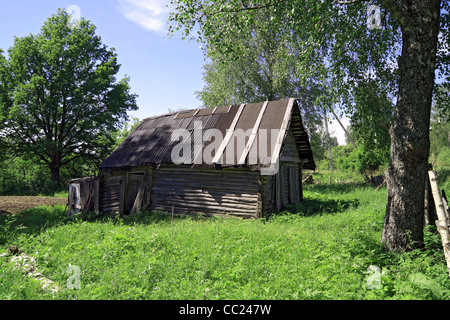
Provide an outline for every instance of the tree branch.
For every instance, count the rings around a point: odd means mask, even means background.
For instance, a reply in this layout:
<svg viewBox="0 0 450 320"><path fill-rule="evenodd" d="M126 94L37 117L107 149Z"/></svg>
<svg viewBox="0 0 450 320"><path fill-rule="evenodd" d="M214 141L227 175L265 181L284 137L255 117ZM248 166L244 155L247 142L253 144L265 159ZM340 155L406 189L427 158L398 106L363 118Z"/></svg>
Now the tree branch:
<svg viewBox="0 0 450 320"><path fill-rule="evenodd" d="M257 5L248 7L246 7L242 0L242 8L231 9L225 10L221 10L215 11L211 13L206 12L201 16L211 16L222 13L236 13L244 11L249 11L262 9L272 7L282 2L284 2L287 0L278 0L278 1L271 3L263 5ZM366 1L368 0L363 0Z"/></svg>
<svg viewBox="0 0 450 320"><path fill-rule="evenodd" d="M393 16L399 24L403 27L407 23L405 14L404 14L400 5L394 0L381 0L381 2L385 7Z"/></svg>
<svg viewBox="0 0 450 320"><path fill-rule="evenodd" d="M397 0L379 0L383 5L387 11L389 11L396 20L401 26L404 26L408 24L407 18L403 13L403 12L400 6L396 1ZM350 4L360 2L369 2L372 0L335 0L335 3L342 4Z"/></svg>
<svg viewBox="0 0 450 320"><path fill-rule="evenodd" d="M63 166L72 161L83 156L87 156L85 155L87 154L81 153L73 157L61 162L61 166Z"/></svg>
<svg viewBox="0 0 450 320"><path fill-rule="evenodd" d="M353 0L345 1L337 0L334 2L341 4L350 4L358 2L368 2L371 0Z"/></svg>

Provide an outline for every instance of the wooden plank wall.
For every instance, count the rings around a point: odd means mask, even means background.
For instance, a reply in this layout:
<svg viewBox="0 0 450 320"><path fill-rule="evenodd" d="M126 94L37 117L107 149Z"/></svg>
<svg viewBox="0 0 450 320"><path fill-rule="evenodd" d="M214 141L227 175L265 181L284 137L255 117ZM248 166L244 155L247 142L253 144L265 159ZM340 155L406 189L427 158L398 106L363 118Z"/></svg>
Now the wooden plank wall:
<svg viewBox="0 0 450 320"><path fill-rule="evenodd" d="M300 162L300 158L298 153L294 136L292 132L292 130L289 130L286 136L285 140L283 144L281 157L280 158L280 162L289 162L298 163Z"/></svg>
<svg viewBox="0 0 450 320"><path fill-rule="evenodd" d="M99 186L100 193L99 200L99 209L102 213L107 214L116 214L121 212L121 203L122 185L123 177L120 175L116 176L111 176L105 177L100 181Z"/></svg>
<svg viewBox="0 0 450 320"><path fill-rule="evenodd" d="M274 185L275 175L271 175L273 176L265 176L265 184L264 191L262 195L262 197L264 200L265 209L265 213L270 213L276 211L275 200L275 190Z"/></svg>
<svg viewBox="0 0 450 320"><path fill-rule="evenodd" d="M259 171L251 171L247 169L234 168L219 170L192 169L188 166L178 166L169 165L162 166L154 171L154 177L153 182L151 211L159 210L171 213L173 206L175 214L195 213L216 214L230 214L245 217L255 217L261 214L262 206L260 194L260 188L261 184Z"/></svg>
<svg viewBox="0 0 450 320"><path fill-rule="evenodd" d="M134 205L138 196L140 190L143 189L144 179L144 172L135 173L131 172L127 174L126 186L125 199L124 210L124 214L128 214L131 213L135 206ZM139 198L137 202L142 202ZM140 204L139 207L143 207Z"/></svg>
<svg viewBox="0 0 450 320"><path fill-rule="evenodd" d="M265 176L265 181L264 190L261 197L264 199L265 212L269 213L281 210L288 204L299 202L302 198L301 181L299 181L300 173L298 164L294 163L281 163L278 173L272 176Z"/></svg>
<svg viewBox="0 0 450 320"><path fill-rule="evenodd" d="M282 149L282 153L280 157L280 165L278 173L272 176L266 176L262 197L264 200L265 212L269 213L281 210L288 204L290 204L301 201L302 197L301 174L301 161L297 149L294 136L291 130L289 130L283 143Z"/></svg>
<svg viewBox="0 0 450 320"><path fill-rule="evenodd" d="M107 214L111 214L118 213L122 215L133 213L140 209L146 209L150 207L151 197L152 175L153 167L139 167L133 168L127 171L121 170L104 173L99 183L99 210Z"/></svg>

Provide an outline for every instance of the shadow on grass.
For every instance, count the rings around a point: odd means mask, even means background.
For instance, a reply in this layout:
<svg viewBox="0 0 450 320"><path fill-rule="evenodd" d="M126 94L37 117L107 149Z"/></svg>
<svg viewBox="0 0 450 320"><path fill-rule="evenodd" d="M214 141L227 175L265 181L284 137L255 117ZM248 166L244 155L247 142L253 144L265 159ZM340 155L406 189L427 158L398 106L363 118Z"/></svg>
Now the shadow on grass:
<svg viewBox="0 0 450 320"><path fill-rule="evenodd" d="M45 206L28 209L13 215L9 213L0 213L0 245L11 245L16 243L21 237L37 235L44 230L60 224L64 222L65 214L65 207L61 205L58 205L53 207Z"/></svg>
<svg viewBox="0 0 450 320"><path fill-rule="evenodd" d="M53 207L47 206L37 207L25 210L16 214L12 214L5 212L0 212L0 247L5 249L11 245L20 243L27 240L25 238L36 236L48 229L72 223L92 222L93 223L113 223L131 225L136 223L145 224L149 224L171 222L171 216L166 213L145 211L139 212L130 217L121 217L118 215L108 215L98 212L94 212L87 214L79 214L69 217L66 216L66 206L57 205ZM179 216L174 219L182 219Z"/></svg>
<svg viewBox="0 0 450 320"><path fill-rule="evenodd" d="M350 183L345 183L339 184L335 183L329 184L330 183L317 184L303 185L304 191L312 191L317 192L323 194L330 193L334 193L345 194L354 192L355 190L368 189L375 189L370 184L363 182L352 182Z"/></svg>
<svg viewBox="0 0 450 320"><path fill-rule="evenodd" d="M289 205L286 208L283 212L288 212L292 214L296 214L307 217L310 216L328 214L334 214L338 213L343 212L351 208L357 208L359 205L359 199L345 200L339 199L317 198L306 198L301 202Z"/></svg>
<svg viewBox="0 0 450 320"><path fill-rule="evenodd" d="M129 225L136 224L142 224L171 223L172 218L169 214L161 212L152 212L145 210L128 217L113 216L95 212L88 214L80 214L70 217L66 217L66 208L63 206L46 206L29 209L14 215L0 213L0 246L8 246L14 243L24 236L34 236L39 234L47 229L70 223L88 222L103 223L117 223ZM320 184L305 186L305 191L310 191L315 193L311 196L306 196L303 202L293 204L288 206L284 211L301 216L309 216L339 213L352 208L357 208L359 205L359 199L341 199L335 194L343 194L352 192L365 187L363 183L346 183L344 184ZM214 219L214 217L206 217L200 214L185 217L175 216L176 220L184 219L197 220ZM273 215L282 214L282 213L269 214L267 218Z"/></svg>

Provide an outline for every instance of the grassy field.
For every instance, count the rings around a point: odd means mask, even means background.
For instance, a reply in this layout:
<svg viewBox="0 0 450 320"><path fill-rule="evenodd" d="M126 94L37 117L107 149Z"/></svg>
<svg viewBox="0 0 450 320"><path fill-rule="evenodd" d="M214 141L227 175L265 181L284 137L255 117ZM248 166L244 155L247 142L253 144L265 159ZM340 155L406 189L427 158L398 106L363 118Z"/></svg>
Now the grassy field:
<svg viewBox="0 0 450 320"><path fill-rule="evenodd" d="M321 299L353 299L357 300L388 299L448 299L450 295L450 280L444 259L439 236L434 228L426 229L426 250L395 254L384 251L380 242L386 199L385 187L378 190L358 182L349 183L317 184L304 186L305 201L267 219L247 220L232 218L171 218L164 214L144 212L127 219L118 218L86 217L65 218L63 206L33 208L15 215L0 215L0 247L4 253L9 245L16 244L28 255L34 258L35 272L52 281L57 291L42 288L42 282L20 270L7 256L0 257L0 299L215 299Z"/></svg>

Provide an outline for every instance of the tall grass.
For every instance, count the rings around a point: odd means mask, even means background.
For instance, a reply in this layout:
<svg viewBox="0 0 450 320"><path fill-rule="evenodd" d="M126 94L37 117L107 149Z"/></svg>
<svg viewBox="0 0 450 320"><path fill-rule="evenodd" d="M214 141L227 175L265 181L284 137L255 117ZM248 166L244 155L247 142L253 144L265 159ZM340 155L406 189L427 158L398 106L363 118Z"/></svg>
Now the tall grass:
<svg viewBox="0 0 450 320"><path fill-rule="evenodd" d="M7 224L2 223L4 236L1 244L4 248L16 242L22 250L35 258L38 270L61 288L57 293L42 290L36 281L14 269L7 256L0 258L0 299L412 299L447 299L450 295L450 283L438 235L433 229L426 230L426 250L397 254L386 252L380 243L387 189L376 190L360 183L305 185L305 201L267 219L247 220L232 218L171 218L165 214L144 212L127 219L112 217L107 218L95 216L64 218L64 208L40 208L19 214ZM79 270L80 289L71 289L67 282L70 277L69 266L77 266ZM382 282L373 286L369 280L375 277Z"/></svg>

